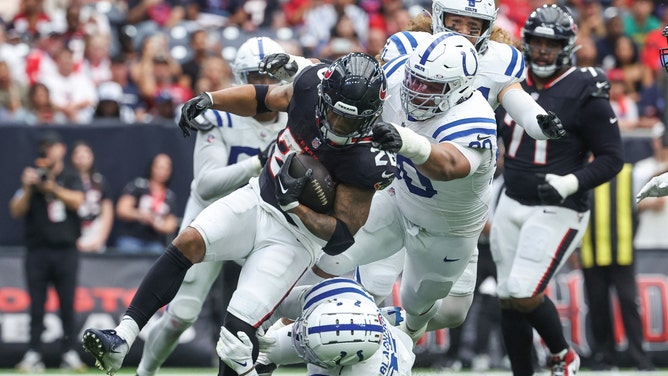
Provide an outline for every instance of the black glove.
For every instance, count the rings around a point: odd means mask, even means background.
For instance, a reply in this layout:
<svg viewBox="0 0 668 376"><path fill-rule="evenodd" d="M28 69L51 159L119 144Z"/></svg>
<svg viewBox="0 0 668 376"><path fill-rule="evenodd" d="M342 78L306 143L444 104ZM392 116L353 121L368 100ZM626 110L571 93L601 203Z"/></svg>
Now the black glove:
<svg viewBox="0 0 668 376"><path fill-rule="evenodd" d="M539 198L543 205L554 205L559 204L563 202L565 198L555 189L555 187L547 182L538 185L537 189ZM537 178L544 181L545 179L545 174L536 174Z"/></svg>
<svg viewBox="0 0 668 376"><path fill-rule="evenodd" d="M204 92L189 100L182 106L180 119L178 124L183 133L184 137L190 136L190 129L197 130L198 126L194 119L213 105L210 95Z"/></svg>
<svg viewBox="0 0 668 376"><path fill-rule="evenodd" d="M276 197L280 206L284 211L288 211L298 206L299 204L298 200L305 186L313 174L312 169L308 169L305 174L305 176L296 178L291 176L289 173L290 165L296 153L289 154L277 175L275 191Z"/></svg>
<svg viewBox="0 0 668 376"><path fill-rule="evenodd" d="M561 121L553 111L547 111L547 115L538 115L536 116L538 124L540 127L544 135L550 139L557 139L562 137L567 133L564 129Z"/></svg>
<svg viewBox="0 0 668 376"><path fill-rule="evenodd" d="M289 81L298 71L298 65L290 55L285 53L276 53L265 56L258 65L259 73L264 74L268 74L279 80Z"/></svg>
<svg viewBox="0 0 668 376"><path fill-rule="evenodd" d="M396 153L402 148L403 144L401 136L393 124L385 122L377 122L372 129L372 145L380 149Z"/></svg>
<svg viewBox="0 0 668 376"><path fill-rule="evenodd" d="M276 145L276 140L272 140L267 146L265 149L259 149L258 157L262 167L264 167L271 156L273 152Z"/></svg>

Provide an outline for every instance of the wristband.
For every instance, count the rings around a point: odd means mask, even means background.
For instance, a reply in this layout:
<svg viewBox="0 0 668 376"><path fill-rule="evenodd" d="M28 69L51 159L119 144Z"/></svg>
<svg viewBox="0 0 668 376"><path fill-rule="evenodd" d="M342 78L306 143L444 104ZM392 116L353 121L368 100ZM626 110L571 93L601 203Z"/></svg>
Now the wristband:
<svg viewBox="0 0 668 376"><path fill-rule="evenodd" d="M410 159L415 163L419 165L424 164L427 160L431 152L431 142L426 137L422 136L410 129L402 126L395 126L402 140L402 146L398 153Z"/></svg>

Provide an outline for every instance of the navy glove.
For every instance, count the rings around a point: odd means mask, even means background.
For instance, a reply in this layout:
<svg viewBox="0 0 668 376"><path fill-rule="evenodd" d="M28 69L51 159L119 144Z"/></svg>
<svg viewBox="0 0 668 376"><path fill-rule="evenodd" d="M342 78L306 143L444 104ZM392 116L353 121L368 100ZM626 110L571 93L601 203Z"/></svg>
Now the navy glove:
<svg viewBox="0 0 668 376"><path fill-rule="evenodd" d="M562 137L567 133L564 129L561 121L554 112L548 110L546 115L536 115L538 125L539 125L544 135L550 139L557 139Z"/></svg>
<svg viewBox="0 0 668 376"><path fill-rule="evenodd" d="M207 109L213 106L211 95L208 93L204 92L189 100L182 106L180 119L178 124L183 133L184 137L188 137L191 133L190 130L197 130L199 128L195 119Z"/></svg>
<svg viewBox="0 0 668 376"><path fill-rule="evenodd" d="M305 174L305 176L296 178L291 176L289 173L290 165L296 153L290 153L287 157L283 165L277 174L275 191L276 197L280 206L285 212L293 209L299 205L299 201L298 200L305 186L313 174L312 169L308 169Z"/></svg>
<svg viewBox="0 0 668 376"><path fill-rule="evenodd" d="M258 154L258 158L262 167L264 167L271 156L272 155L276 145L276 140L272 140L267 146L264 150L260 149Z"/></svg>
<svg viewBox="0 0 668 376"><path fill-rule="evenodd" d="M399 132L393 124L386 122L377 122L372 129L372 142L373 146L379 148L379 149L396 153L402 148L403 144L402 138Z"/></svg>

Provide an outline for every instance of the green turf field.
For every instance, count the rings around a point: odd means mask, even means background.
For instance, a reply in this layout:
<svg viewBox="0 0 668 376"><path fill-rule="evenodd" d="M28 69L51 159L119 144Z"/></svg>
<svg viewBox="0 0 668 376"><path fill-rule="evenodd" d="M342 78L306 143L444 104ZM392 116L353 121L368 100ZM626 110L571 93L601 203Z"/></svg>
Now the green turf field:
<svg viewBox="0 0 668 376"><path fill-rule="evenodd" d="M591 371L581 370L577 376L629 376L633 375L638 376L668 376L668 370L664 370L652 372L641 372L629 370L595 372ZM470 371L462 371L458 372L448 371L440 371L428 369L418 369L413 371L413 376L452 375L510 375L510 371L491 371L480 373L474 373ZM217 375L217 369L211 368L168 368L161 370L160 375L186 376L189 375ZM86 376L91 375L104 376L105 374L100 371L94 369L90 369L85 373L68 373L55 369L51 369L40 375L79 376ZM304 376L306 371L296 368L278 370L273 374L276 376ZM7 376L25 376L27 374L17 373L12 369L0 369L0 375ZM117 375L133 375L135 370L131 367L120 371ZM536 374L542 376L548 376L548 371Z"/></svg>

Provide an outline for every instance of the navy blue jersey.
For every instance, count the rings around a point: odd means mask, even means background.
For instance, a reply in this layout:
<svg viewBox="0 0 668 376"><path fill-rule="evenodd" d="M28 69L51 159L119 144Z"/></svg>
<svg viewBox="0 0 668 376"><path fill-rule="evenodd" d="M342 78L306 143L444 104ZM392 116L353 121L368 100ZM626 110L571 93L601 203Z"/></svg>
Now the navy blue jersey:
<svg viewBox="0 0 668 376"><path fill-rule="evenodd" d="M370 135L359 140L355 144L343 147L325 144L329 142L321 137L316 112L318 101L318 86L328 65L321 63L308 68L301 72L293 83L294 89L288 108L288 115L287 126L279 134L275 151L260 175L260 183L264 200L278 207L274 193L275 177L287 154L292 151L310 155L319 160L327 169L335 182L370 190L378 190L383 189L391 183L396 173L396 155L373 147Z"/></svg>
<svg viewBox="0 0 668 376"><path fill-rule="evenodd" d="M497 111L498 134L502 139L505 147L504 162L504 175L507 195L526 205L540 205L536 186L545 182L538 174L547 174L566 175L572 173L579 179L579 190L567 198L561 205L581 212L589 209L588 194L589 190L613 178L621 169L623 162L623 152L619 129L615 115L609 103L609 83L604 72L597 68L571 68L550 82L541 90L536 89L529 78L521 85L546 110L555 112L562 122L567 135L557 140L535 140L528 136L502 108ZM593 162L587 163L591 155L595 156Z"/></svg>

